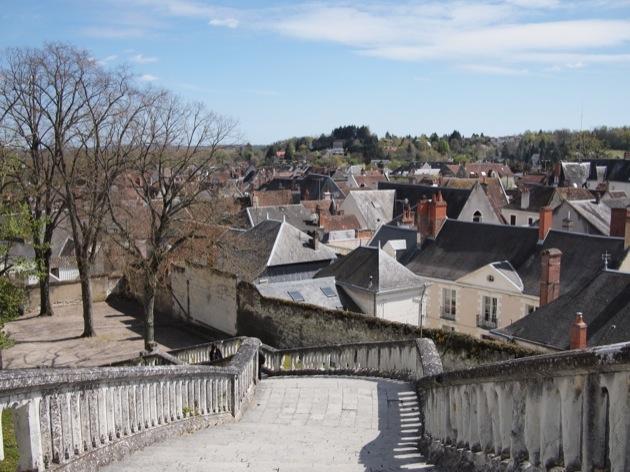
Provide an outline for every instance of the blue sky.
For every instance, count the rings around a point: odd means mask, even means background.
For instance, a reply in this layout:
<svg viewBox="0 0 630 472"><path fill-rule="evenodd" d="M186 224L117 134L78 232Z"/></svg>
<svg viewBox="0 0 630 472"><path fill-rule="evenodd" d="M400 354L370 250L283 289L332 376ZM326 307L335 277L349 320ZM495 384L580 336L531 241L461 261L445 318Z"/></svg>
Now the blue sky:
<svg viewBox="0 0 630 472"><path fill-rule="evenodd" d="M134 69L140 82L169 89L238 120L243 139L260 145L291 136L318 135L342 124L367 124L377 133L415 134L459 130L467 135L477 131L500 136L530 129L580 128L581 116L583 127L630 125L630 0L590 0L565 2L560 0L426 1L395 2L350 0L341 2L286 1L120 0L4 0L1 15L0 47L38 46L47 41L65 41L90 50L94 57L109 67L127 63Z"/></svg>

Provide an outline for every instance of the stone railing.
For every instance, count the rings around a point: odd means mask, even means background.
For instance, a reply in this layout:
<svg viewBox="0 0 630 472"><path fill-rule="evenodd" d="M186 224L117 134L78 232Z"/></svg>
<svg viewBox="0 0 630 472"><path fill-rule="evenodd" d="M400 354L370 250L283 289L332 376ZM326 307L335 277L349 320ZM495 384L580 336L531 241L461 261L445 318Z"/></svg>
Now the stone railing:
<svg viewBox="0 0 630 472"><path fill-rule="evenodd" d="M178 433L189 431L239 417L252 392L258 376L258 351L260 343L257 339L245 338L240 340L240 347L225 367L179 365L147 367L112 367L65 369L32 369L0 371L0 409L11 408L14 413L17 440L20 456L18 470L95 470L98 466L119 458L131 451Z"/></svg>
<svg viewBox="0 0 630 472"><path fill-rule="evenodd" d="M168 354L187 364L200 364L210 362L210 350L212 346L216 346L221 352L223 358L226 358L235 355L239 348L242 342L242 341L247 338L241 337L228 338L230 339L221 340L189 347L168 351Z"/></svg>
<svg viewBox="0 0 630 472"><path fill-rule="evenodd" d="M309 347L278 350L265 345L261 349L265 358L262 370L270 375L320 375L324 374L373 376L409 380L415 380L427 375L432 375L442 371L441 362L433 341L424 338L408 340Z"/></svg>
<svg viewBox="0 0 630 472"><path fill-rule="evenodd" d="M139 365L148 366L189 364L190 365L211 364L210 351L213 346L217 347L220 351L224 360L228 360L231 356L235 355L245 337L235 337L232 338L186 347L164 352L159 351L142 354L138 357L109 364L107 366L130 366ZM223 364L226 362L215 362L212 364Z"/></svg>
<svg viewBox="0 0 630 472"><path fill-rule="evenodd" d="M630 343L525 358L477 367L472 369L450 372L418 380L418 388L424 421L424 432L421 443L423 451L430 461L439 464L442 470L496 470L507 471L516 470L539 471L547 470L588 471L599 470L630 471Z"/></svg>

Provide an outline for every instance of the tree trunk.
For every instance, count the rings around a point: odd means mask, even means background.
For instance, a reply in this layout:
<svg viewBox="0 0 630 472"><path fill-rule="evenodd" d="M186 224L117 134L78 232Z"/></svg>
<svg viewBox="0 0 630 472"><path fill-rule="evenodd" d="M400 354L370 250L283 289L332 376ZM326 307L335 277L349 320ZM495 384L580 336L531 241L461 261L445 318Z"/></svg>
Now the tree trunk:
<svg viewBox="0 0 630 472"><path fill-rule="evenodd" d="M40 311L39 316L53 316L53 311L50 296L50 265L51 251L49 248L42 251L36 251L40 292Z"/></svg>
<svg viewBox="0 0 630 472"><path fill-rule="evenodd" d="M93 320L93 310L90 277L91 273L89 261L85 258L82 258L77 261L80 278L80 282L82 294L82 301L84 325L84 329L82 337L91 337L96 336Z"/></svg>
<svg viewBox="0 0 630 472"><path fill-rule="evenodd" d="M145 331L144 333L145 349L150 352L157 348L157 343L155 342L154 331L154 314L155 296L157 281L156 274L148 272L145 277L144 292L144 301L143 305L145 320Z"/></svg>

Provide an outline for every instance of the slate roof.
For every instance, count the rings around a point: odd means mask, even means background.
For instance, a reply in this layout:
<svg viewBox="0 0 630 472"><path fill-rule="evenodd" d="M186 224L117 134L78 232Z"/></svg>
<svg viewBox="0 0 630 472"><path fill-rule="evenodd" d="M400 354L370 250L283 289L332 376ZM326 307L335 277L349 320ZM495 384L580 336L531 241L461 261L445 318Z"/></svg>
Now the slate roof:
<svg viewBox="0 0 630 472"><path fill-rule="evenodd" d="M471 194L472 189L454 189L445 187L389 182L379 182L379 189L394 189L396 192L396 205L394 211L395 216L402 214L404 200L408 199L411 206L416 206L423 196L430 200L439 190L443 197L447 204L447 217L456 220Z"/></svg>
<svg viewBox="0 0 630 472"><path fill-rule="evenodd" d="M542 207L548 206L555 208L561 204L563 200L587 200L593 198L593 194L587 188L559 187L555 187L540 185L526 185L529 192L529 205L526 211L539 212ZM518 192L514 197L512 202L506 208L521 210L521 200L522 192Z"/></svg>
<svg viewBox="0 0 630 472"><path fill-rule="evenodd" d="M572 201L568 200L566 202L573 210L587 221L599 231L603 235L609 235L610 231L611 207L602 202L598 203L591 200L576 200Z"/></svg>
<svg viewBox="0 0 630 472"><path fill-rule="evenodd" d="M404 251L403 255L414 251L416 247L418 234L415 229L392 225L382 225L373 236L369 243L370 246L376 247L380 244L381 248L389 241L402 240L406 240L406 251Z"/></svg>
<svg viewBox="0 0 630 472"><path fill-rule="evenodd" d="M523 284L525 294L538 296L541 271L541 252L546 249L557 248L562 252L560 274L560 293L563 294L575 289L603 268L602 255L607 252L610 256L609 268L617 268L625 256L624 239L551 230L542 244L538 244L538 228L487 224L447 220L435 240L427 239L422 246L402 261L412 272L422 276L453 281L493 262L506 261L516 270Z"/></svg>
<svg viewBox="0 0 630 472"><path fill-rule="evenodd" d="M300 204L294 204L290 205L266 206L254 207L250 207L246 209L249 221L252 227L268 219L279 221L285 220L295 227L305 232L310 231L317 228L314 224L313 216L314 212Z"/></svg>
<svg viewBox="0 0 630 472"><path fill-rule="evenodd" d="M627 341L630 337L630 274L603 270L592 275L571 291L561 296L556 300L506 327L495 331L510 336L560 349L568 349L570 342L570 328L574 321L577 312L582 312L584 320L587 324L587 342L590 347Z"/></svg>
<svg viewBox="0 0 630 472"><path fill-rule="evenodd" d="M317 277L325 277L334 276L338 284L363 289L375 293L386 291L419 287L423 284L423 280L402 265L394 258L381 249L365 246L355 249L351 253L318 272Z"/></svg>
<svg viewBox="0 0 630 472"><path fill-rule="evenodd" d="M456 280L467 274L487 265L493 262L504 261L509 261L511 265L517 269L524 263L535 249L538 241L538 229L534 228L503 225L486 224L447 219L435 240L428 239L406 259L402 261L410 270L419 275L446 280Z"/></svg>
<svg viewBox="0 0 630 472"><path fill-rule="evenodd" d="M540 248L530 255L526 263L517 268L525 287L524 293L535 295L539 295L539 289L541 266L540 254L542 250L556 248L562 252L560 274L560 294L565 294L582 285L584 281L589 279L603 267L602 256L605 252L610 255L609 268L617 268L625 256L624 243L623 238L619 238L551 230Z"/></svg>
<svg viewBox="0 0 630 472"><path fill-rule="evenodd" d="M318 249L311 248L312 240L308 235L286 222L269 219L261 222L249 230L242 232L230 232L226 234L220 243L220 249L216 262L217 267L221 270L241 275L245 279L254 280L269 267L291 265L333 260L337 258L334 252L324 245L319 245Z"/></svg>
<svg viewBox="0 0 630 472"><path fill-rule="evenodd" d="M347 209L350 207L350 202L354 201L360 213L357 217L363 228L374 230L393 219L394 213L394 204L396 192L393 190L358 190L356 191L351 191L344 202L343 207Z"/></svg>
<svg viewBox="0 0 630 472"><path fill-rule="evenodd" d="M591 180L597 180L597 167L605 167L605 171L604 180L611 181L626 182L630 182L630 160L614 159L602 159L598 160L593 160L590 162L590 166L588 178Z"/></svg>
<svg viewBox="0 0 630 472"><path fill-rule="evenodd" d="M342 309L344 306L341 300L336 286L334 277L325 277L322 278L283 282L257 284L256 286L261 295L268 298L272 298L295 301L291 293L297 298L299 298L298 294L302 296L303 300L296 300L299 302L323 307L329 309Z"/></svg>

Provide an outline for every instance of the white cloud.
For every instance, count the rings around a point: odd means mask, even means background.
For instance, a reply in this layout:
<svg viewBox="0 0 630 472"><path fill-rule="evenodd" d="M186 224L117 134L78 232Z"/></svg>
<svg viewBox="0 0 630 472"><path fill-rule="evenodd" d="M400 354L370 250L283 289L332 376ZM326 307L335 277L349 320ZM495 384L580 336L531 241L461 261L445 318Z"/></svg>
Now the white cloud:
<svg viewBox="0 0 630 472"><path fill-rule="evenodd" d="M227 18L223 19L213 19L208 22L212 26L233 28L237 28L239 24L239 20L232 18Z"/></svg>
<svg viewBox="0 0 630 472"><path fill-rule="evenodd" d="M134 62L139 64L143 64L154 63L158 61L159 60L155 57L145 56L141 54L132 55L130 59Z"/></svg>
<svg viewBox="0 0 630 472"><path fill-rule="evenodd" d="M151 82L159 80L157 79L159 78L155 76L150 74L144 74L139 77L139 79L140 81L145 82Z"/></svg>
<svg viewBox="0 0 630 472"><path fill-rule="evenodd" d="M400 61L442 61L454 63L489 64L512 69L512 64L521 64L515 69L522 69L530 64L548 64L553 56L572 56L557 63L563 67L573 64L612 63L625 62L630 50L630 19L627 0L583 0L579 2L564 0L444 0L409 1L394 5L383 0L364 2L356 0L314 2L301 0L283 6L252 8L225 7L194 0L126 0L129 4L160 17L181 17L204 20L211 26L232 28L241 27L274 33L301 40L337 43L361 55Z"/></svg>
<svg viewBox="0 0 630 472"><path fill-rule="evenodd" d="M527 75L529 71L525 69L512 68L508 67L492 65L476 64L467 64L460 66L461 69L477 73L490 75L513 76L523 75Z"/></svg>

